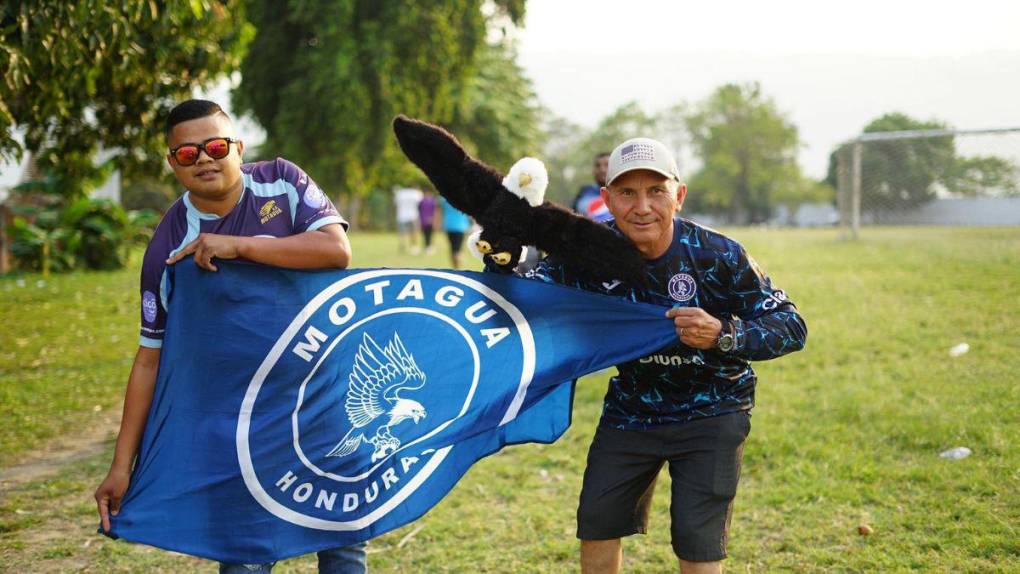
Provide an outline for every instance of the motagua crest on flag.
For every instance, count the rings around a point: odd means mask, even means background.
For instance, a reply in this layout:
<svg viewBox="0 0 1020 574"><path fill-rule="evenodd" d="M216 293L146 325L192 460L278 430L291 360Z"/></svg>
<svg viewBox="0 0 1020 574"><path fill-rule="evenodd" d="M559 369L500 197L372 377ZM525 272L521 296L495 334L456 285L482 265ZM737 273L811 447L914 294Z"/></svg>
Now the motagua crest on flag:
<svg viewBox="0 0 1020 574"><path fill-rule="evenodd" d="M246 487L259 504L274 515L295 525L323 530L347 531L364 529L386 516L423 486L451 454L457 441L472 436L478 417L493 417L491 410L470 409L473 402L497 403L502 423L512 421L520 409L535 368L535 342L525 316L499 293L470 277L441 271L380 269L351 274L323 289L303 307L274 345L249 383L239 414L236 437L238 460ZM518 389L488 389L484 384L488 370L520 372ZM289 415L271 406L282 401L294 405ZM293 449L278 449L283 432Z"/></svg>

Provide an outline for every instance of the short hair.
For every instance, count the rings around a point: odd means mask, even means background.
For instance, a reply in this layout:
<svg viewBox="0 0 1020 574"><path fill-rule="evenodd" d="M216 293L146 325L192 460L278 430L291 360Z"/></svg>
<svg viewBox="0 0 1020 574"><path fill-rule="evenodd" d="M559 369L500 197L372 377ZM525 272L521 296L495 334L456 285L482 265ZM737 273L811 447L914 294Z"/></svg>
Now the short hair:
<svg viewBox="0 0 1020 574"><path fill-rule="evenodd" d="M214 115L221 114L228 119L230 118L217 103L208 100L194 99L190 99L176 105L170 112L166 119L165 128L165 136L169 139L172 129L177 125L184 122Z"/></svg>
<svg viewBox="0 0 1020 574"><path fill-rule="evenodd" d="M609 152L598 152L593 158L593 163L597 165L598 160L608 157L612 154Z"/></svg>

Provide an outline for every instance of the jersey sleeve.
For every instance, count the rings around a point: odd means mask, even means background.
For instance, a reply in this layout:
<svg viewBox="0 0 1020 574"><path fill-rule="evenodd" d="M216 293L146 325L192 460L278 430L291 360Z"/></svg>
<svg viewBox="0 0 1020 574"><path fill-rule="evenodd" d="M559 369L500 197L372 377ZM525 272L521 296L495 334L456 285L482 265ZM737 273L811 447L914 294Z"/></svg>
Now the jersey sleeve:
<svg viewBox="0 0 1020 574"><path fill-rule="evenodd" d="M149 243L144 255L140 278L141 311L140 346L151 348L162 348L167 316L166 304L167 290L164 281L165 263L170 251L167 225L160 224Z"/></svg>
<svg viewBox="0 0 1020 574"><path fill-rule="evenodd" d="M346 231L349 224L339 213L330 199L319 187L301 168L289 161L277 158L277 166L284 180L292 184L296 190L297 200L294 213L293 230L295 234L315 230L330 224L341 224Z"/></svg>
<svg viewBox="0 0 1020 574"><path fill-rule="evenodd" d="M796 307L782 289L776 288L754 260L741 246L735 245L733 259L729 262L731 274L731 285L728 311L740 320L736 335L735 355L746 360L769 360L802 349L806 342L807 328Z"/></svg>

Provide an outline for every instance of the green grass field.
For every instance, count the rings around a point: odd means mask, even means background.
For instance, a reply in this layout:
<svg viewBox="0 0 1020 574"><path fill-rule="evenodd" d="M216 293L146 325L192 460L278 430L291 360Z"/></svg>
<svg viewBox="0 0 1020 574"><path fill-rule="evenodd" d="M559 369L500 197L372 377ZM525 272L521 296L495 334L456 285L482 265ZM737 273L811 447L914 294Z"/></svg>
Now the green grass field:
<svg viewBox="0 0 1020 574"><path fill-rule="evenodd" d="M809 325L808 347L801 353L757 366L760 383L731 530L729 572L1020 572L1020 262L1020 229L899 228L865 230L860 242L840 242L832 230L730 230L798 304ZM137 335L137 269L113 273L77 273L42 281L37 275L0 279L0 468L8 467L94 427L115 423ZM599 414L607 376L591 376L579 382L572 429L556 444L512 447L477 464L451 494L423 519L371 543L370 564L373 572L575 572L574 512L587 447ZM92 491L106 472L112 443L103 452L66 464L53 478L20 484L0 495L0 572L72 571L107 572L216 570L213 563L98 537ZM625 540L625 571L653 573L676 571L668 536L668 473L662 473L649 535ZM444 254L424 258L396 257L395 239L388 235L354 235L356 266L447 266ZM277 572L314 572L313 557L281 562ZM939 451L965 445L975 453L964 460L941 460ZM949 348L965 341L970 352L952 359ZM866 523L875 530L870 536L858 536L857 526Z"/></svg>

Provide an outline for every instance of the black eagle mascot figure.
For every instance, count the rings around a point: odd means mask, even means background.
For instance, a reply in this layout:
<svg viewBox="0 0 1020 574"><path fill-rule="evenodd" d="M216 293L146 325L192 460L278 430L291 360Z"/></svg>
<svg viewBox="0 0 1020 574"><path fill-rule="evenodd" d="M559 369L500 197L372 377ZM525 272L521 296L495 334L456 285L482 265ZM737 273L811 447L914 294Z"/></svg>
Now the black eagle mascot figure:
<svg viewBox="0 0 1020 574"><path fill-rule="evenodd" d="M628 239L602 224L594 222L547 201L537 206L530 205L527 200L512 193L502 185L503 176L491 167L471 157L452 134L437 126L401 115L394 119L393 128L402 151L430 180L438 191L452 206L474 218L484 228L477 245L491 264L509 271L518 263L523 245L532 245L570 265L580 278L593 282L609 282L618 280L637 286L644 285L645 265L639 251Z"/></svg>

